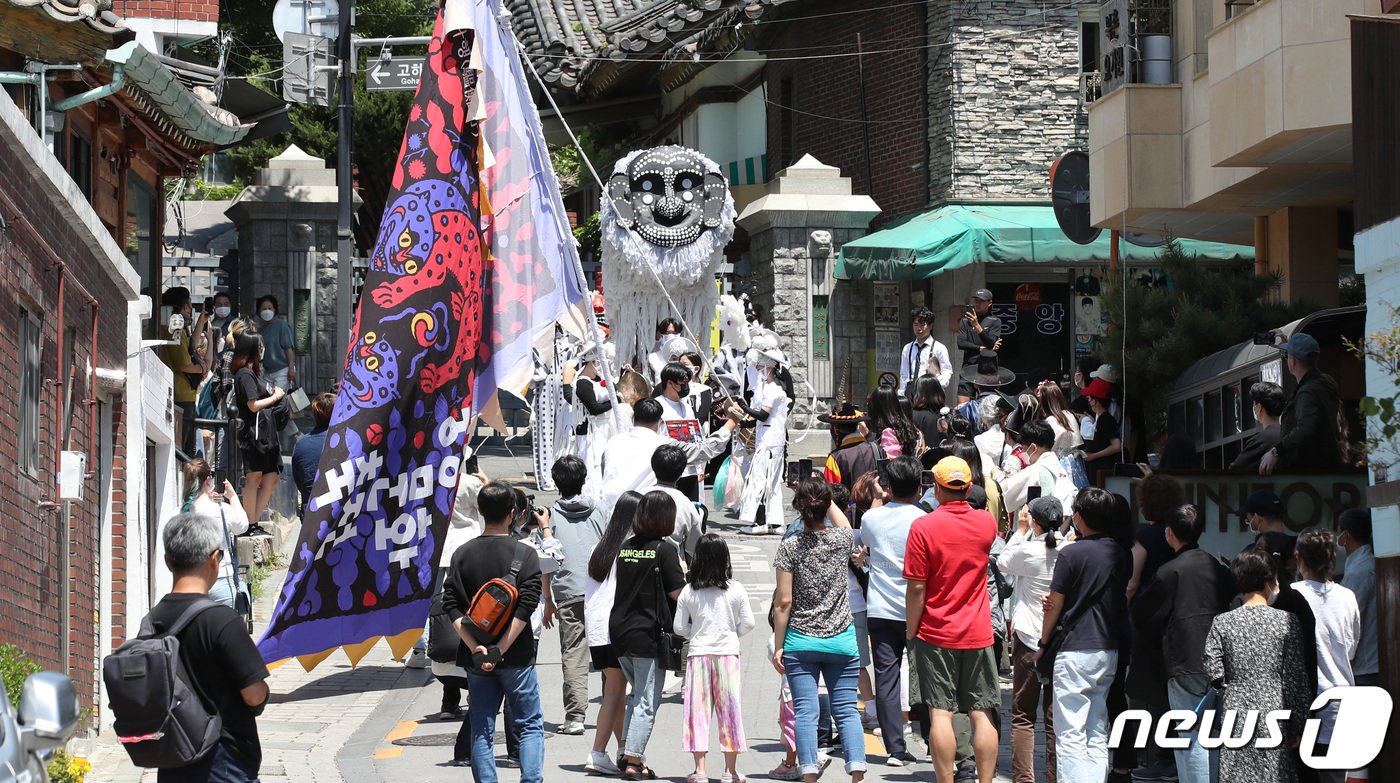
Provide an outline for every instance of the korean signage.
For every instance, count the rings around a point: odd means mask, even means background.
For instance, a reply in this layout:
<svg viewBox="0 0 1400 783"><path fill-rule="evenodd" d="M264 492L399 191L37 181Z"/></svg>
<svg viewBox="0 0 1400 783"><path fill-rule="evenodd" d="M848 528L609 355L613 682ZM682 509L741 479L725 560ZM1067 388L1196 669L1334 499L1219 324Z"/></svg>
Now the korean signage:
<svg viewBox="0 0 1400 783"><path fill-rule="evenodd" d="M1129 70L1128 40L1130 32L1128 4L1127 0L1109 0L1100 7L1100 48L1102 59L1099 68L1102 74L1101 94L1106 95L1124 84L1127 80Z"/></svg>

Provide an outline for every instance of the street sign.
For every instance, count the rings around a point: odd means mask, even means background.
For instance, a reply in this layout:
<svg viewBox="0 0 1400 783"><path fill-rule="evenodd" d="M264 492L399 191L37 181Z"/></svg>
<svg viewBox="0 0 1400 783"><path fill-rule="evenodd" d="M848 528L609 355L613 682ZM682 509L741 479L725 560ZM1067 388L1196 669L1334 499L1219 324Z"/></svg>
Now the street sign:
<svg viewBox="0 0 1400 783"><path fill-rule="evenodd" d="M280 40L286 43L288 34L316 35L332 38L337 34L337 21L339 9L337 0L277 0L273 10L272 22L274 31Z"/></svg>
<svg viewBox="0 0 1400 783"><path fill-rule="evenodd" d="M366 86L369 91L408 91L417 90L424 61L422 57L392 57L392 58L372 60L366 76Z"/></svg>
<svg viewBox="0 0 1400 783"><path fill-rule="evenodd" d="M335 73L331 66L330 38L287 32L284 45L284 63L282 83L284 101L322 106L329 106L332 99Z"/></svg>

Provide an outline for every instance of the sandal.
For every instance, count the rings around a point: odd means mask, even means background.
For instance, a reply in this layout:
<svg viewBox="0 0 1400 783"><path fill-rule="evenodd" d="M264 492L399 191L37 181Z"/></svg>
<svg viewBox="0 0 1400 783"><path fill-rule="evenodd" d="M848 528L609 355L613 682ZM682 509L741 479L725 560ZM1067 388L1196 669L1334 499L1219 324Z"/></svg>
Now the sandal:
<svg viewBox="0 0 1400 783"><path fill-rule="evenodd" d="M686 783L709 783L709 779L707 774L703 774L695 772L687 776Z"/></svg>
<svg viewBox="0 0 1400 783"><path fill-rule="evenodd" d="M625 765L621 780L631 781L644 780L657 780L657 775L653 770L643 764L633 764L629 763Z"/></svg>

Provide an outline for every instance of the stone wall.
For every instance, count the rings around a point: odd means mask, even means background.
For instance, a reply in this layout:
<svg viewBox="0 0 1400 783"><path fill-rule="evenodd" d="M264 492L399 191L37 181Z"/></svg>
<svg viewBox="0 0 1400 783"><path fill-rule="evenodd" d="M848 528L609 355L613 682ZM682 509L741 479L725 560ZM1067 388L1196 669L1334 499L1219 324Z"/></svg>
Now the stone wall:
<svg viewBox="0 0 1400 783"><path fill-rule="evenodd" d="M931 201L975 199L1049 199L1048 166L1064 151L1087 147L1087 119L1079 95L1079 26L1077 9L1057 7L1044 13L1016 0L953 0L929 5L928 28L930 59L927 86L929 105L929 178Z"/></svg>

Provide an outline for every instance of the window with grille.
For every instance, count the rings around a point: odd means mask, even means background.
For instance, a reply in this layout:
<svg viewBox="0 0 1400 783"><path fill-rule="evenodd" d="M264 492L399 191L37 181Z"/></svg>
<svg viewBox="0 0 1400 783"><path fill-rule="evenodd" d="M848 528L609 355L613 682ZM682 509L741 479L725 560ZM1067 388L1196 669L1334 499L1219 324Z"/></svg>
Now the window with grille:
<svg viewBox="0 0 1400 783"><path fill-rule="evenodd" d="M31 475L37 474L40 427L41 381L41 323L37 317L26 310L21 309L19 321L19 361L20 367L19 390L20 394L19 417L19 438L18 461L21 469Z"/></svg>

